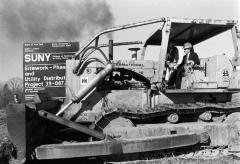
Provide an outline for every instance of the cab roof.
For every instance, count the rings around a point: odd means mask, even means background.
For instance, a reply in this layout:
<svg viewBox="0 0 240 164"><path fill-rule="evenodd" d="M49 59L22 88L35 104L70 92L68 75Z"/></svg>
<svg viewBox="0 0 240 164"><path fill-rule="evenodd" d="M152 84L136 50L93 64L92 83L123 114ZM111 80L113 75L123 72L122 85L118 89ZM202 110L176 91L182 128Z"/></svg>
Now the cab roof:
<svg viewBox="0 0 240 164"><path fill-rule="evenodd" d="M207 19L203 19L175 18L166 18L166 22L169 21L171 22L170 36L169 41L174 43L177 46L181 46L186 42L191 42L192 44L196 44L215 36L230 29L235 25L237 24L237 21L231 20L221 20ZM149 37L145 43L145 46L150 45L161 45L162 37L162 28L156 31Z"/></svg>

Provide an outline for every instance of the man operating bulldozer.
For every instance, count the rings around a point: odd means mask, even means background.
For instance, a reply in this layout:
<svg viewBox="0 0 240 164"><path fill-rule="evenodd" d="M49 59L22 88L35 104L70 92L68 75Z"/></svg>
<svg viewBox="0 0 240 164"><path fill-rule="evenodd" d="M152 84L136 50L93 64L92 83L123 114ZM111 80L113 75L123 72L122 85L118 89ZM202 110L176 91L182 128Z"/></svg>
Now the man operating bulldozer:
<svg viewBox="0 0 240 164"><path fill-rule="evenodd" d="M181 87L181 83L183 74L186 73L192 72L197 65L200 65L200 61L198 56L197 53L194 52L194 49L191 43L190 42L186 42L183 46L184 51L185 55L184 54L183 59L181 63L174 72L171 79L170 79L173 84L175 83L175 87L176 89L180 89Z"/></svg>

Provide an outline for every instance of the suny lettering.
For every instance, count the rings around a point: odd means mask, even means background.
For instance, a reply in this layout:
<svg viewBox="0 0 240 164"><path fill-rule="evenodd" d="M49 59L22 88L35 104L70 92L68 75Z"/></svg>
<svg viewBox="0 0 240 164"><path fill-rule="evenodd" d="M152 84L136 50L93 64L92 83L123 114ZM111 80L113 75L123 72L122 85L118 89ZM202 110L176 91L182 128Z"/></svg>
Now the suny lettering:
<svg viewBox="0 0 240 164"><path fill-rule="evenodd" d="M24 56L25 62L40 62L49 61L50 57L51 54L49 53L37 53L35 54L27 54Z"/></svg>

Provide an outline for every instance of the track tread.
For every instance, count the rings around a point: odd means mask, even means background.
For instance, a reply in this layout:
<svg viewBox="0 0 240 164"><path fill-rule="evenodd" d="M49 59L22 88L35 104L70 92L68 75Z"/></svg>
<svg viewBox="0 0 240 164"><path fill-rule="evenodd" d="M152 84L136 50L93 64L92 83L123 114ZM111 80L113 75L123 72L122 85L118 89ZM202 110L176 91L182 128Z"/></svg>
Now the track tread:
<svg viewBox="0 0 240 164"><path fill-rule="evenodd" d="M209 111L212 113L219 114L229 114L235 112L240 112L240 103L234 103L230 102L224 103L212 103L199 102L195 103L177 104L160 104L153 108L149 108L144 111L140 112L139 113L140 110L136 112L132 112L126 111L123 109L116 110L105 115L95 124L103 128L112 120L117 117L121 116L130 119L145 120L143 119L155 118L161 116L167 116L173 113L175 113L179 115L190 114L200 114L204 112Z"/></svg>
<svg viewBox="0 0 240 164"><path fill-rule="evenodd" d="M228 114L234 112L239 112L240 110L240 104L238 103L231 103L227 102L229 103L197 103L177 104L165 104L157 105L156 107L152 108L140 113L141 112L127 112L123 110L115 111L115 113L119 113L119 115L137 119L145 119L151 117L155 117L163 115L167 115L171 113L184 114L194 114L201 113L207 111L209 111L215 113L224 114L224 113Z"/></svg>

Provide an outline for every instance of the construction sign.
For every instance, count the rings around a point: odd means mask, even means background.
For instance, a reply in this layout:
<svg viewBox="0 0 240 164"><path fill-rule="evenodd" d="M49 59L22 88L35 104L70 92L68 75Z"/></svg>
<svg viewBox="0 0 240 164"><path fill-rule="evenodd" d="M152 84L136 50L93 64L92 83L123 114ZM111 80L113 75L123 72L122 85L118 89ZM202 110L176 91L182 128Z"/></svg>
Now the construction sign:
<svg viewBox="0 0 240 164"><path fill-rule="evenodd" d="M35 94L42 90L48 93L51 97L58 98L65 98L65 85L64 87L65 82L66 60L72 58L75 53L79 50L79 42L53 42L51 43L24 43L23 48L23 68L24 96L25 102L31 102Z"/></svg>

